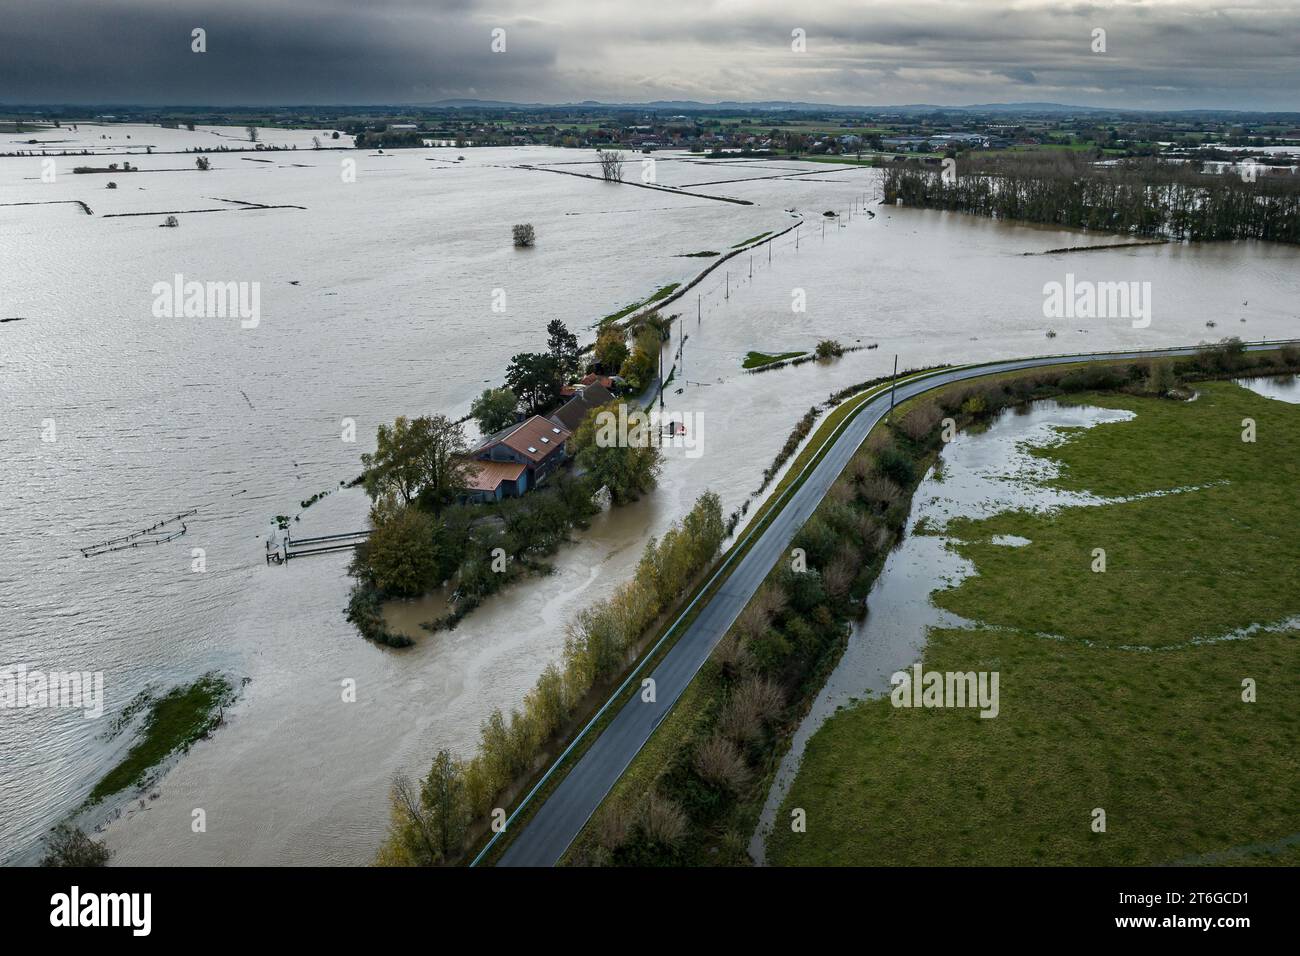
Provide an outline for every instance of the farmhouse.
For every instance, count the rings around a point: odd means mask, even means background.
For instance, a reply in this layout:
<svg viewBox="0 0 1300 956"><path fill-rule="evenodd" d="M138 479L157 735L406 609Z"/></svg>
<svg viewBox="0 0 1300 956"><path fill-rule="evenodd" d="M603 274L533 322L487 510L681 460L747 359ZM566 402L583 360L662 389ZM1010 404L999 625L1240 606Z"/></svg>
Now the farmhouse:
<svg viewBox="0 0 1300 956"><path fill-rule="evenodd" d="M504 498L521 496L528 488L527 466L519 462L473 460L469 462L467 486L462 500L475 503L498 501Z"/></svg>
<svg viewBox="0 0 1300 956"><path fill-rule="evenodd" d="M567 430L571 433L575 432L591 411L614 400L614 395L605 387L599 384L589 384L576 387L572 398L549 416L551 422Z"/></svg>
<svg viewBox="0 0 1300 956"><path fill-rule="evenodd" d="M539 484L566 459L566 443L572 432L558 423L537 415L524 420L485 438L472 452L473 466L485 463L510 463L524 466L522 473L514 479L517 495ZM483 482L490 482L493 476L485 472Z"/></svg>

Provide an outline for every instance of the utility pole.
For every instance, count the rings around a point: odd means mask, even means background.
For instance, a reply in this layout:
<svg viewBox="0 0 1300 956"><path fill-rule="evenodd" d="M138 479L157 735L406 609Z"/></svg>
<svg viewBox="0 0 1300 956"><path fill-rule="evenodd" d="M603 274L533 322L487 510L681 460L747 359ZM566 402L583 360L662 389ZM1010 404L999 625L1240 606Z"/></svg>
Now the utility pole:
<svg viewBox="0 0 1300 956"><path fill-rule="evenodd" d="M897 376L898 354L894 355L894 367L893 376L891 381L890 404L890 411L886 420L889 421L894 407Z"/></svg>
<svg viewBox="0 0 1300 956"><path fill-rule="evenodd" d="M660 409L662 410L664 406L664 402L663 393L664 387L662 365L662 341L658 353L659 358L658 363L658 382L659 392L658 396Z"/></svg>

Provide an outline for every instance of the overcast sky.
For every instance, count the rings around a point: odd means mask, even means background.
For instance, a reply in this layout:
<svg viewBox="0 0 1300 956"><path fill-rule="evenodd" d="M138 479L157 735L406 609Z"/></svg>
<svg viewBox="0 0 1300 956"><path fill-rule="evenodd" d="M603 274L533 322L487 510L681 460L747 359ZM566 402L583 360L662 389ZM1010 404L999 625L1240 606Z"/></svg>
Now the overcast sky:
<svg viewBox="0 0 1300 956"><path fill-rule="evenodd" d="M426 103L452 97L537 102L691 100L791 100L852 105L1044 101L1129 108L1220 108L1300 110L1300 0L1096 0L802 0L315 0L0 0L0 102L192 104ZM207 53L191 53L191 30L206 29ZM492 52L492 30L505 30L505 52ZM1106 52L1091 51L1096 28L1105 29ZM806 33L806 51L791 50L795 28Z"/></svg>

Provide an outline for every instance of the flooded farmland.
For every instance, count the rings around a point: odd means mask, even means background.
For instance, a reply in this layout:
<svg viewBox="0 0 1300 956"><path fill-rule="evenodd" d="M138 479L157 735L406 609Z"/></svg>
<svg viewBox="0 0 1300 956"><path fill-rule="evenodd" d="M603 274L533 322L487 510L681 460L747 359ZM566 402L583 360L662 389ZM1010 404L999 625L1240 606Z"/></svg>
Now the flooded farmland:
<svg viewBox="0 0 1300 956"><path fill-rule="evenodd" d="M177 762L145 801L102 807L109 843L119 864L366 864L387 828L386 788L394 770L421 771L439 747L467 754L491 709L514 707L563 645L565 620L627 577L648 537L662 532L705 489L717 490L728 513L745 501L799 416L833 390L901 368L1041 353L1184 344L1229 334L1255 339L1296 335L1300 251L1265 244L1165 245L1068 255L1029 255L1108 239L868 204L876 179L872 170L770 160L739 162L656 154L655 180L682 193L561 175L586 154L549 148L314 151L306 134L293 151L212 154L212 170L198 171L187 145L211 149L207 134L135 126L132 173L73 174L82 157L57 158L51 183L38 156L0 158L0 248L5 264L0 323L0 480L12 547L0 552L0 632L6 663L105 673L104 719L52 710L11 711L0 724L0 859L23 859L45 827L77 806L124 748L102 730L143 687L170 687L214 668L249 681L221 731ZM346 553L267 566L263 551L273 515L291 515L296 536L364 527L366 496L339 483L354 478L378 424L401 414L462 414L485 385L499 383L511 355L543 346L547 321L560 318L589 342L594 322L672 282L687 282L712 260L688 257L800 222L799 230L727 262L665 311L681 314L664 366L687 335L667 407L704 416L703 454L669 453L660 489L637 504L603 516L554 557L555 575L523 581L449 631L424 636L407 652L366 644L344 620ZM1153 322L1137 330L1126 320L1045 320L1042 287L1070 272L1092 279L1152 282ZM260 284L260 321L155 317L153 287L174 277ZM824 337L878 348L754 376L740 370L747 351L804 351ZM178 540L86 558L78 550L195 508ZM537 247L513 249L510 225L533 223ZM190 832L193 809L206 810L207 833ZM354 679L358 700L345 704L340 686ZM356 442L342 440L344 419L356 422ZM206 571L192 571L193 549L204 550ZM492 311L495 290L505 291L506 312Z"/></svg>
<svg viewBox="0 0 1300 956"><path fill-rule="evenodd" d="M854 624L844 653L801 722L779 766L749 848L752 860L764 862L766 837L795 778L809 740L839 708L889 693L891 674L905 670L921 658L930 628L973 627L973 623L931 603L932 592L955 587L974 572L974 565L951 547L955 540L944 532L953 518L986 518L1004 511L1049 512L1059 508L1104 504L1108 499L1054 488L1046 484L1059 473L1055 462L1029 453L1059 440L1058 428L1088 428L1132 419L1132 412L1044 401L1003 411L985 432L962 432L945 445L939 462L929 470L917 488L901 542L889 555L867 598L869 617ZM1016 536L997 536L991 542L1005 547L1024 547L1032 542Z"/></svg>

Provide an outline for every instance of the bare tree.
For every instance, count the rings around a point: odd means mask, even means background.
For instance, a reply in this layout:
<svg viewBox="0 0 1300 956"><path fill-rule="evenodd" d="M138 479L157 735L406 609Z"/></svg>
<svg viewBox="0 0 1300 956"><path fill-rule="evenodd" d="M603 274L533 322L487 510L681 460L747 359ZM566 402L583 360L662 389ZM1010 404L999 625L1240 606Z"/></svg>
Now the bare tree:
<svg viewBox="0 0 1300 956"><path fill-rule="evenodd" d="M614 150L596 150L603 177L608 182L623 182L623 165L624 161L620 153Z"/></svg>
<svg viewBox="0 0 1300 956"><path fill-rule="evenodd" d="M259 134L258 127L250 125L245 128L250 142L254 143L258 142Z"/></svg>

